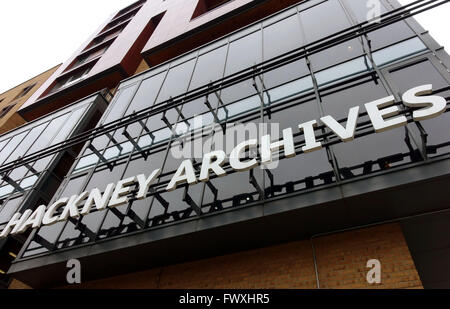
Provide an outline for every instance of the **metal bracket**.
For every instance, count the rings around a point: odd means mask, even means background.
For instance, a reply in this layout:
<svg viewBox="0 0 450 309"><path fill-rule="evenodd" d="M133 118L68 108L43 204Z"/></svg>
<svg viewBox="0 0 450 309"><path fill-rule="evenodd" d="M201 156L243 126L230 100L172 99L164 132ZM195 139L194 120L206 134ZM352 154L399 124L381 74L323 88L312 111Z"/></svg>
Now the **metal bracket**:
<svg viewBox="0 0 450 309"><path fill-rule="evenodd" d="M3 175L2 178L5 181L12 186L17 190L21 192L22 192L26 191L16 182L7 175Z"/></svg>
<svg viewBox="0 0 450 309"><path fill-rule="evenodd" d="M167 210L169 206L169 202L166 201L159 193L155 193L154 195L155 197L163 207Z"/></svg>
<svg viewBox="0 0 450 309"><path fill-rule="evenodd" d="M112 172L114 166L97 150L93 144L90 144L88 148L96 155L99 157L101 161L105 163Z"/></svg>
<svg viewBox="0 0 450 309"><path fill-rule="evenodd" d="M197 216L201 216L203 213L201 209L197 204L192 198L189 194L189 186L186 186L184 191L183 198L182 200L188 204L189 204L192 209L196 212Z"/></svg>
<svg viewBox="0 0 450 309"><path fill-rule="evenodd" d="M258 200L262 200L264 196L264 192L260 186L259 185L255 177L254 176L254 171L253 169L249 171L249 183L253 185L256 190L258 191L259 195L259 196Z"/></svg>
<svg viewBox="0 0 450 309"><path fill-rule="evenodd" d="M34 169L30 164L25 162L26 163L21 163L21 161L23 157L19 157L18 159L19 165L20 163L24 166L30 171L34 174L38 174L39 172Z"/></svg>
<svg viewBox="0 0 450 309"><path fill-rule="evenodd" d="M113 136L108 132L104 134L106 135L104 136L107 136L110 140L111 141L114 143L115 147L116 147L120 150L118 151L122 151L123 149L123 148Z"/></svg>
<svg viewBox="0 0 450 309"><path fill-rule="evenodd" d="M131 136L127 131L127 127L125 127L123 132L122 133L134 147L134 148L138 150L139 154L140 152L146 161L148 157L148 155L138 144Z"/></svg>
<svg viewBox="0 0 450 309"><path fill-rule="evenodd" d="M40 244L48 250L51 251L53 251L55 247L54 244L51 243L38 234L36 233L33 239L33 241L34 241Z"/></svg>
<svg viewBox="0 0 450 309"><path fill-rule="evenodd" d="M84 224L81 221L81 219L76 219L69 217L69 221L70 221L74 224L76 229L78 229L81 233L86 235L87 236L92 240L95 240L96 236L96 234L92 231Z"/></svg>

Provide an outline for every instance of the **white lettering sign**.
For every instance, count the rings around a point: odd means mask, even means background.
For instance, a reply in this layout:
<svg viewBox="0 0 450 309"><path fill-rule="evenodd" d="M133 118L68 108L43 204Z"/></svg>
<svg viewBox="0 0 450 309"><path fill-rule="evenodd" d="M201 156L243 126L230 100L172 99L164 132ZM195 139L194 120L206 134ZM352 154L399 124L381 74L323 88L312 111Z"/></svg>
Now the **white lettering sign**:
<svg viewBox="0 0 450 309"><path fill-rule="evenodd" d="M99 211L127 204L133 191L137 191L135 199L145 199L151 186L155 183L161 173L161 169L155 169L148 178L143 174L108 184L103 193L97 188L92 189L91 191L59 199L48 207L44 205L38 207L35 211L27 210L22 214L16 212L0 235L0 239L12 234L24 233L29 228L37 229L42 226L48 226L66 220L70 217L75 218L89 214L93 206ZM248 171L260 165L266 165L272 163L272 152L283 150L287 159L296 156L294 145L293 128L283 130L283 140L272 142L270 135L263 135L259 141L255 139L244 141L235 147L227 158L225 152L220 150L204 154L198 180L192 161L186 160L182 162L165 190L170 191L176 190L178 186L185 184L191 185L209 180L212 173L219 177L223 177L228 173L221 167L228 161L232 169L237 172ZM413 112L413 119L417 121L437 117L446 111L446 100L439 96L431 96L432 90L432 85L423 85L411 89L405 92L402 98L405 106L417 108ZM376 133L403 126L407 124L407 118L403 115L399 115L400 109L398 105L394 105L395 101L393 95L372 102L366 103L365 107ZM359 115L360 107L354 107L349 110L347 121L345 126L329 115L321 118L320 122L337 135L344 143L353 140ZM322 149L322 143L316 139L314 129L318 124L317 119L297 125L299 130L303 133L305 141L302 151L306 153ZM261 157L259 161L255 158L246 158L245 153L258 147ZM63 208L60 216L56 215L61 207Z"/></svg>

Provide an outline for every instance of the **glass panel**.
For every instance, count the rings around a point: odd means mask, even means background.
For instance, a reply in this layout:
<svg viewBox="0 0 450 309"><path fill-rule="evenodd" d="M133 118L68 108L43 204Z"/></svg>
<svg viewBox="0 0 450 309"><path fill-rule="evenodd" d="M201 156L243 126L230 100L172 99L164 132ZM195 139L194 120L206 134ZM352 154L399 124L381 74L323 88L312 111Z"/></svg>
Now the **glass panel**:
<svg viewBox="0 0 450 309"><path fill-rule="evenodd" d="M262 34L260 30L230 43L230 45L226 67L226 76L230 75L237 72L254 65L262 62Z"/></svg>
<svg viewBox="0 0 450 309"><path fill-rule="evenodd" d="M20 184L21 188L26 189L32 186L37 182L38 178L39 177L35 175L25 178Z"/></svg>
<svg viewBox="0 0 450 309"><path fill-rule="evenodd" d="M402 93L414 87L427 84L432 84L434 92L435 91L449 86L449 84L429 61L425 61L390 73L393 81L400 91ZM427 145L432 146L437 146L450 140L450 113L447 112L438 117L426 120L420 122L428 134ZM438 155L449 152L450 147L446 146L447 147L438 147L434 150L430 149L430 156ZM450 91L441 92L435 94L446 98L450 95Z"/></svg>
<svg viewBox="0 0 450 309"><path fill-rule="evenodd" d="M3 163L10 155L21 142L26 135L27 135L28 131L25 131L13 137L6 147L1 151L0 156L0 164L4 164Z"/></svg>
<svg viewBox="0 0 450 309"><path fill-rule="evenodd" d="M265 104L269 105L273 105L278 103L283 100L307 91L313 89L313 84L311 76L306 76L306 77L296 80L274 88L270 89L268 92L269 95L265 97Z"/></svg>
<svg viewBox="0 0 450 309"><path fill-rule="evenodd" d="M267 27L265 27L263 31L264 35L264 60L267 60L292 50L299 47L304 44L304 38L301 31L298 15L296 14L292 16L277 22Z"/></svg>
<svg viewBox="0 0 450 309"><path fill-rule="evenodd" d="M4 146L8 143L10 139L6 139L0 142L0 152L2 151Z"/></svg>
<svg viewBox="0 0 450 309"><path fill-rule="evenodd" d="M411 39L394 45L383 49L373 53L373 60L377 66L383 66L391 63L398 60L410 57L427 49L421 40L417 37Z"/></svg>
<svg viewBox="0 0 450 309"><path fill-rule="evenodd" d="M14 191L14 187L13 187L10 185L6 185L1 187L0 188L0 197L3 197L10 194Z"/></svg>
<svg viewBox="0 0 450 309"><path fill-rule="evenodd" d="M33 145L28 152L28 154L36 153L37 152L42 149L49 146L51 141L52 143L53 141L53 137L61 132L61 128L67 121L69 116L70 116L70 112L65 114L57 118L52 120L42 133L39 138Z"/></svg>
<svg viewBox="0 0 450 309"><path fill-rule="evenodd" d="M270 71L264 74L264 84L266 88L271 88L279 85L310 74L310 72L306 64L305 59L301 59Z"/></svg>
<svg viewBox="0 0 450 309"><path fill-rule="evenodd" d="M49 122L47 122L31 129L28 134L4 163L5 164L16 160L20 157L23 157L26 153L31 145L35 142L48 123Z"/></svg>
<svg viewBox="0 0 450 309"><path fill-rule="evenodd" d="M13 215L17 212L19 207L20 207L22 201L22 197L21 197L14 199L10 200L4 205L3 206L0 211L0 224L3 224L9 222L9 221Z"/></svg>
<svg viewBox="0 0 450 309"><path fill-rule="evenodd" d="M138 85L134 85L121 90L115 97L116 99L110 105L108 109L109 110L108 115L102 123L106 124L107 123L117 120L121 117L128 106L135 93L137 86Z"/></svg>
<svg viewBox="0 0 450 309"><path fill-rule="evenodd" d="M315 75L318 85L318 86L322 86L340 80L350 77L363 72L370 71L371 67L369 60L365 57L361 57L344 63L316 73Z"/></svg>
<svg viewBox="0 0 450 309"><path fill-rule="evenodd" d="M368 36L371 41L372 48L377 49L405 39L414 35L414 33L408 26L405 21L400 21L390 25L374 31L368 33ZM352 11L356 18L358 23L363 22L368 20L367 16L372 6L368 6L367 1L355 0L344 0L345 4ZM379 5L380 3L381 15L388 11L382 2L380 0Z"/></svg>
<svg viewBox="0 0 450 309"><path fill-rule="evenodd" d="M256 95L231 104L224 107L219 108L218 112L218 116L219 120L224 121L229 121L235 117L239 116L253 110L260 109L261 107L261 101L260 96Z"/></svg>
<svg viewBox="0 0 450 309"><path fill-rule="evenodd" d="M200 55L195 69L191 83L189 89L195 89L199 87L203 86L211 82L223 78L224 68L228 45L226 45L221 47L207 53Z"/></svg>
<svg viewBox="0 0 450 309"><path fill-rule="evenodd" d="M63 127L58 130L58 133L50 144L54 145L61 142L65 140L74 129L76 125L80 120L80 119L84 114L84 113L88 107L86 105L85 107L74 110L70 116L70 118L65 121Z"/></svg>
<svg viewBox="0 0 450 309"><path fill-rule="evenodd" d="M268 123L275 124L279 126L278 136L282 137L281 131L286 128L292 128L294 133L298 132L298 125L305 122L320 118L319 107L314 99L300 104L298 103L290 104L290 106L280 106L276 108L271 109L271 118L266 117L264 122Z"/></svg>
<svg viewBox="0 0 450 309"><path fill-rule="evenodd" d="M326 1L316 6L301 12L300 13L301 20L308 43L313 42L344 29L350 27L350 23L343 9L338 1Z"/></svg>
<svg viewBox="0 0 450 309"><path fill-rule="evenodd" d="M357 57L363 55L363 51L361 43L358 39L355 39L336 45L318 53L313 54L310 56L312 67L314 71L318 71L328 67Z"/></svg>
<svg viewBox="0 0 450 309"><path fill-rule="evenodd" d="M314 179L310 185L305 181L296 184L292 184L292 188L288 189L290 183L304 180L308 177L316 177L325 173L331 173L334 175L333 170L328 160L325 149L311 153L302 154L293 158L278 160L278 156L275 154L273 158L273 163L269 166L269 170L273 177L273 184L276 186L280 185L283 186L281 190L278 194L291 193L287 191L292 189L295 191L303 189L309 189L311 185L314 186L324 184L324 181L320 179ZM266 188L270 188L270 179L266 175ZM332 181L335 181L334 176Z"/></svg>
<svg viewBox="0 0 450 309"><path fill-rule="evenodd" d="M136 94L127 110L126 115L128 115L136 111L137 112L150 107L153 105L156 98L163 82L166 72L163 72L156 75L146 79L142 82Z"/></svg>
<svg viewBox="0 0 450 309"><path fill-rule="evenodd" d="M355 138L355 140L347 143L340 142L332 147L342 174L344 179L350 178L357 175L391 167L398 164L410 162L409 149L405 142L406 128L402 127L397 129L387 131L383 133L372 133L369 135ZM360 113L365 112L364 104L388 96L389 94L380 83L377 84L369 78L365 84L360 81L355 82L353 86L348 84L339 89L330 89L328 93L322 92L322 102L325 114L330 115L337 120L345 120L348 116L348 112L351 107L357 106L361 106ZM360 124L356 134L373 130L372 126L368 125L363 128ZM360 116L357 123L370 122L369 116ZM400 155L405 153L405 157L400 156L397 158L386 158L395 155ZM336 138L334 134L332 139Z"/></svg>
<svg viewBox="0 0 450 309"><path fill-rule="evenodd" d="M168 73L161 90L157 100L158 103L167 100L172 97L185 93L188 89L190 79L197 59L193 59L171 68Z"/></svg>
<svg viewBox="0 0 450 309"><path fill-rule="evenodd" d="M94 154L90 154L92 155L85 156L80 159L75 169L77 171L78 171L87 167L89 167L95 165L99 160L99 158Z"/></svg>

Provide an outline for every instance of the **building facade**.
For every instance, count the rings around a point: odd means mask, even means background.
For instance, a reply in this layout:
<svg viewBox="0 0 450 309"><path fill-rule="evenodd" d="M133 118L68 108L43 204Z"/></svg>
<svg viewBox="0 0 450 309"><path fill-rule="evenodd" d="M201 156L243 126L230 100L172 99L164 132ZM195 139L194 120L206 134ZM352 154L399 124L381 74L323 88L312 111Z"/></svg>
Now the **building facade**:
<svg viewBox="0 0 450 309"><path fill-rule="evenodd" d="M87 125L58 143L11 158L0 167L2 175L49 157L63 163L54 154L71 153L74 162L62 170L54 191L41 202L18 202L19 213L6 215L2 235L8 239L22 238L21 247L7 274L30 287L66 287L67 261L75 258L81 263L82 283L69 287L88 288L450 288L447 185L450 177L448 99L450 82L448 53L412 18L415 14L446 1L420 1L404 7L394 0L371 2L356 0L267 1L142 0L114 14L98 31L29 98L20 111L24 118L41 121L73 106L94 99L109 104L95 124L82 116L79 121ZM4 205L22 192L10 176ZM9 136L5 136L5 151L11 151ZM114 94L112 100L105 99L110 90ZM371 268L381 270L371 278Z"/></svg>
<svg viewBox="0 0 450 309"><path fill-rule="evenodd" d="M42 84L56 71L59 66L58 65L23 83L1 94L0 95L0 107L1 111L0 118L0 135L23 124L26 122L17 112L21 107Z"/></svg>

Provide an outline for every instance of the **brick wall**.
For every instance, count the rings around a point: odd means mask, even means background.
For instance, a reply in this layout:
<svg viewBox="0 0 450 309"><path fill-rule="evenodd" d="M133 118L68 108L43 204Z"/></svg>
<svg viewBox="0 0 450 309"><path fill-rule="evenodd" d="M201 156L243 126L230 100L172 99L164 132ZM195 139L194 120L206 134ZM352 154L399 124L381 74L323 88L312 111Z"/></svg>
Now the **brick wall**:
<svg viewBox="0 0 450 309"><path fill-rule="evenodd" d="M0 119L0 135L6 132L16 128L26 123L25 119L22 118L17 112L19 109L44 82L58 69L59 65L58 65L23 83L5 92L0 94L0 111L4 108L10 105L14 105L14 107L5 115ZM32 85L35 85L28 93L21 98L15 99L23 90L25 88Z"/></svg>
<svg viewBox="0 0 450 309"><path fill-rule="evenodd" d="M142 60L139 65L134 74L135 75L136 75L148 69L149 69L149 67L145 61L146 60Z"/></svg>
<svg viewBox="0 0 450 309"><path fill-rule="evenodd" d="M303 289L317 288L312 247L309 239L270 247L165 267L145 271L81 284L73 288L132 288L145 289L168 288L175 289L184 288L188 289L203 288L240 288L244 289L261 288L280 288ZM321 288L423 288L399 224L389 224L380 226L330 235L313 239L316 254L320 284ZM381 284L369 285L366 280L368 269L366 265L369 259L378 259L381 263Z"/></svg>
<svg viewBox="0 0 450 309"><path fill-rule="evenodd" d="M422 288L421 282L399 224L390 224L380 226L331 235L314 239L316 251L319 277L321 288ZM367 272L366 264L369 259L378 259L381 264L381 284L368 285L366 278Z"/></svg>

